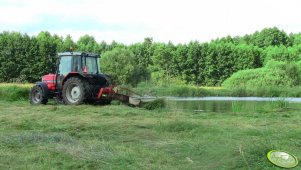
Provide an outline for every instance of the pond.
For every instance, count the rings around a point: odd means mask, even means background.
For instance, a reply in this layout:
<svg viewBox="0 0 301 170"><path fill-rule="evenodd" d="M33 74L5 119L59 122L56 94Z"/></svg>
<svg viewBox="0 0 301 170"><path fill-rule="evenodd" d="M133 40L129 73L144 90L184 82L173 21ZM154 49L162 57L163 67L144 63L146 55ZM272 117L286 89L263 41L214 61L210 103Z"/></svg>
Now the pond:
<svg viewBox="0 0 301 170"><path fill-rule="evenodd" d="M268 111L277 109L286 108L301 109L301 98L275 98L253 97L167 97L167 107L171 109L182 110L189 110L197 112L244 112Z"/></svg>

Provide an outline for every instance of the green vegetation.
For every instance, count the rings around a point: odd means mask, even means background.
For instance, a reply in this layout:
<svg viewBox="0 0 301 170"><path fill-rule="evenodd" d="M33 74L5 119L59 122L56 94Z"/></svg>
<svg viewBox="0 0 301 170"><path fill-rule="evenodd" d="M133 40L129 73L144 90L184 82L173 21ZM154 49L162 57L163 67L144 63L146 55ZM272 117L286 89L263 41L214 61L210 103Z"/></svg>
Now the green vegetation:
<svg viewBox="0 0 301 170"><path fill-rule="evenodd" d="M231 108L233 113L253 112L268 113L272 111L282 112L286 112L289 109L298 109L301 107L295 106L289 106L289 102L284 100L280 98L280 99L273 101L264 101L260 102L258 101L252 104L250 102L242 101L232 101L231 104ZM293 108L290 108L291 107Z"/></svg>
<svg viewBox="0 0 301 170"><path fill-rule="evenodd" d="M115 83L120 84L136 84L140 81L141 77L139 77L139 71L140 73L139 67L136 66L135 56L134 55L130 50L123 48L116 48L111 51L109 51L103 54L100 61L100 67L102 71L103 72L111 76L115 82Z"/></svg>
<svg viewBox="0 0 301 170"><path fill-rule="evenodd" d="M126 45L115 42L108 44L104 42L99 43L91 36L85 34L75 43L70 36L64 38L56 35L52 35L48 32L41 32L37 37L15 32L6 32L0 33L0 82L31 82L40 81L41 76L55 70L56 52L68 51L70 47L77 51L91 51L101 55L101 72L111 75L118 85L124 85L133 87L142 94L160 96L234 96L297 97L301 97L301 43L300 34L288 34L277 28L266 28L252 34L239 37L226 37L202 43L196 41L185 44L178 44L153 42L152 38L147 38L141 43ZM18 100L12 96L6 90L2 90L0 98L11 100ZM202 88L206 86L223 87L214 89ZM26 93L22 93L21 97L23 100Z"/></svg>
<svg viewBox="0 0 301 170"><path fill-rule="evenodd" d="M155 100L142 103L142 107L148 110L151 110L163 108L166 106L166 102L165 99L155 99Z"/></svg>
<svg viewBox="0 0 301 170"><path fill-rule="evenodd" d="M235 73L229 78L223 82L223 86L227 88L242 88L251 89L261 87L267 87L272 86L277 87L295 87L301 85L301 69L299 65L295 63L288 63L270 60L265 66L261 68L245 70L239 71Z"/></svg>
<svg viewBox="0 0 301 170"><path fill-rule="evenodd" d="M256 112L210 113L197 113L190 111L169 110L164 109L149 111L143 109L133 108L121 105L99 106L84 105L73 107L62 105L31 106L26 102L8 102L0 101L0 126L1 130L0 137L0 169L122 169L237 169L260 169L264 170L271 169L279 169L267 161L266 154L270 149L278 149L288 151L301 158L301 144L299 138L301 132L299 127L301 118L298 110L275 110L262 113Z"/></svg>
<svg viewBox="0 0 301 170"><path fill-rule="evenodd" d="M144 94L154 96L164 96L187 97L194 97L217 96L221 96L244 97L297 97L301 97L301 87L292 87L270 86L257 87L246 89L248 88L240 87L227 88L219 87L201 87L193 85L175 84L156 85L149 83L141 83L133 90L140 94Z"/></svg>
<svg viewBox="0 0 301 170"><path fill-rule="evenodd" d="M171 96L180 97L195 97L218 96L222 96L245 97L250 97L254 96L259 97L301 97L301 87L260 87L251 89L239 88L228 89L220 87L199 87L191 85L176 85L172 84L163 86L164 85L154 85L146 83L141 83L133 90L139 94L161 97ZM32 83L24 86L17 84L0 84L0 101L27 101L30 89L32 87ZM119 102L115 103L118 104ZM161 107L161 105L158 106Z"/></svg>
<svg viewBox="0 0 301 170"><path fill-rule="evenodd" d="M7 85L5 86L0 86L0 100L9 101L18 101L27 100L28 98L30 88L29 87L25 87L14 85Z"/></svg>
<svg viewBox="0 0 301 170"><path fill-rule="evenodd" d="M113 75L118 83L136 85L140 82L151 82L156 85L166 83L165 79L176 79L184 83L199 86L219 86L234 73L241 70L249 70L239 74L253 74L257 73L264 74L264 80L270 80L263 85L269 86L282 85L282 81L284 71L293 71L289 68L293 62L299 62L301 54L300 34L288 34L277 28L266 28L252 34L239 37L225 37L205 43L201 43L196 41L185 44L178 44L153 42L152 38L147 38L141 43L135 43L130 45L126 45L115 42L108 44L105 42L96 42L93 36L85 35L81 37L75 43L70 36L64 38L56 35L52 35L48 32L41 32L37 37L15 32L0 32L0 82L32 82L40 80L42 75L54 71L56 60L56 52L69 51L71 46L75 51L88 51L100 54L103 58L101 63L103 71ZM283 62L287 69L275 69L275 72L268 74L263 73L268 72L265 65L272 60ZM290 80L291 77L284 77L289 79L288 82L294 81L288 86L296 86L295 80ZM256 69L255 73L249 69Z"/></svg>

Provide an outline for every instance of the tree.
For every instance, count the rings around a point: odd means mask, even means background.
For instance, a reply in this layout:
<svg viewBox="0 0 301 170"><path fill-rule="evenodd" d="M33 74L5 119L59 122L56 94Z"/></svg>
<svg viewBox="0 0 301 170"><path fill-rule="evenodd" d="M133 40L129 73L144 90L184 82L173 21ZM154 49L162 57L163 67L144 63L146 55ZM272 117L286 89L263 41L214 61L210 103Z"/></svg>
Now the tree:
<svg viewBox="0 0 301 170"><path fill-rule="evenodd" d="M69 51L73 51L74 49L74 52L77 48L77 47L76 43L72 40L71 34L70 36L69 33L63 41L61 48L59 50L60 52Z"/></svg>
<svg viewBox="0 0 301 170"><path fill-rule="evenodd" d="M270 46L275 46L282 45L287 46L291 45L291 42L289 37L285 32L280 30L276 27L272 27L274 28L266 28L259 32L257 30L254 34L245 36L244 38L247 43L250 44L263 48Z"/></svg>
<svg viewBox="0 0 301 170"><path fill-rule="evenodd" d="M135 57L133 53L129 50L124 48L116 48L111 51L108 51L103 54L101 58L100 63L101 72L110 75L116 83L121 84L130 84L135 85L138 81L139 83L139 75L137 78L137 66L135 63Z"/></svg>
<svg viewBox="0 0 301 170"><path fill-rule="evenodd" d="M89 35L85 35L81 37L80 37L78 41L77 42L77 51L90 52L95 52L95 54L98 50L99 52L99 47L94 37Z"/></svg>
<svg viewBox="0 0 301 170"><path fill-rule="evenodd" d="M175 72L174 73L173 66L174 62L173 62L175 47L172 43L169 42L166 46L166 44L157 44L152 57L153 69L152 71L163 71L165 75L169 76L173 76Z"/></svg>
<svg viewBox="0 0 301 170"><path fill-rule="evenodd" d="M154 50L153 44L152 41L153 41L152 38L145 38L143 43L137 43L130 46L129 47L130 50L134 53L135 57L135 61L138 67L139 78L140 76L141 78L142 81L146 81L150 79L150 74L149 67L152 63L151 58L153 56Z"/></svg>
<svg viewBox="0 0 301 170"><path fill-rule="evenodd" d="M294 34L290 37L292 37L293 45L300 45L301 43L301 33L297 33L299 34Z"/></svg>
<svg viewBox="0 0 301 170"><path fill-rule="evenodd" d="M53 36L48 32L40 32L36 38L36 52L34 52L34 56L32 56L34 60L32 64L33 71L32 74L34 80L38 80L42 78L40 77L48 73L52 73L55 71L57 59L57 54L60 44L57 36Z"/></svg>
<svg viewBox="0 0 301 170"><path fill-rule="evenodd" d="M15 32L4 32L0 34L0 82L24 82L29 80L30 73L29 71L31 68L30 61L31 56L32 58L31 52L30 54L32 43L32 39L26 34L23 35L19 33Z"/></svg>

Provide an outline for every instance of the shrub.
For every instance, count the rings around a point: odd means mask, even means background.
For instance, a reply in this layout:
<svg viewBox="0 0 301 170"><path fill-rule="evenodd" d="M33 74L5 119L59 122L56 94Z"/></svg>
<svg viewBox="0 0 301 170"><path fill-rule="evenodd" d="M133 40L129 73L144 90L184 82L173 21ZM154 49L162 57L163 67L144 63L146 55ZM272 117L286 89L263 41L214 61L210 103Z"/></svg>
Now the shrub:
<svg viewBox="0 0 301 170"><path fill-rule="evenodd" d="M300 69L296 63L288 63L271 60L262 68L252 69L239 71L235 73L229 78L224 81L222 85L227 88L241 88L252 89L260 87L269 87L273 86L284 87L294 87L300 85L301 75Z"/></svg>

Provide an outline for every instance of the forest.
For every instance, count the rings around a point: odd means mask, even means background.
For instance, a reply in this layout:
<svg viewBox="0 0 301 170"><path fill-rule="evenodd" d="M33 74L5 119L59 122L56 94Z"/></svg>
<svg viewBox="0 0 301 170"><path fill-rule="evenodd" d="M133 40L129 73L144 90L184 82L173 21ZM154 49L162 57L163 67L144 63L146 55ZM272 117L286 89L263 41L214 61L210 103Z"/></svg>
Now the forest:
<svg viewBox="0 0 301 170"><path fill-rule="evenodd" d="M144 41L127 45L113 41L112 43L103 42L97 42L93 36L88 35L84 35L75 42L70 35L63 37L44 31L35 36L17 32L4 32L0 33L0 82L11 82L30 83L41 80L41 77L45 74L54 72L57 61L57 53L70 50L96 53L100 55L100 68L103 73L110 74L120 84L128 84L135 86L141 82L162 83L171 82L201 86L224 86L229 88L238 87L242 87L251 88L255 86L278 86L293 87L301 85L301 33L289 34L284 31L274 27L264 29L247 35L231 37L231 36L224 37L205 42L192 41L186 44L179 44L155 42L149 37L144 39Z"/></svg>

